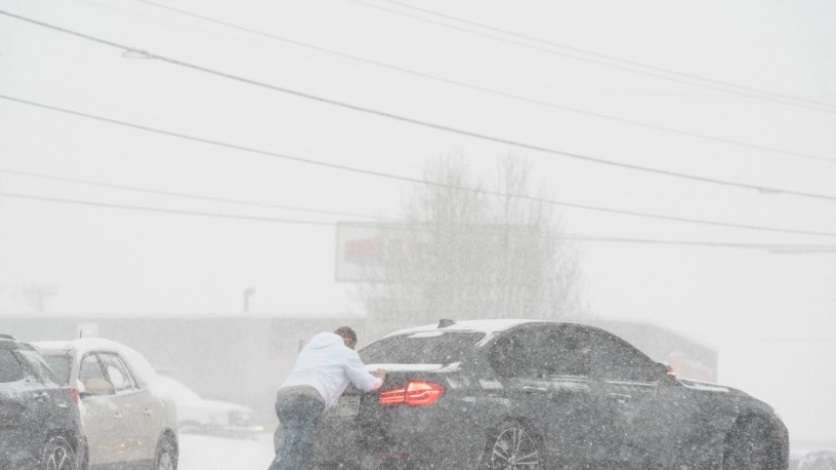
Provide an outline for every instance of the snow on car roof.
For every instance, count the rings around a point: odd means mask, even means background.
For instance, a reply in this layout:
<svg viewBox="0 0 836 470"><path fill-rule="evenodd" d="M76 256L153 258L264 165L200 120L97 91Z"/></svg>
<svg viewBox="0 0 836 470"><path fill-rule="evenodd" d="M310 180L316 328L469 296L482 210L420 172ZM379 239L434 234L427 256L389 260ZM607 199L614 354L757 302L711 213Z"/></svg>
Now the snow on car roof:
<svg viewBox="0 0 836 470"><path fill-rule="evenodd" d="M420 333L434 331L459 331L480 332L489 335L497 332L504 331L522 324L534 322L541 322L544 320L520 319L489 319L487 320L470 320L456 321L452 324L443 328L439 328L439 324L437 323L410 328L399 330L391 333L386 337L408 334Z"/></svg>
<svg viewBox="0 0 836 470"><path fill-rule="evenodd" d="M31 343L38 348L44 350L63 350L67 351L71 350L77 352L82 353L90 351L107 351L120 352L125 349L131 349L123 344L103 338L78 338L73 340L41 341L36 341Z"/></svg>
<svg viewBox="0 0 836 470"><path fill-rule="evenodd" d="M145 357L140 353L126 345L121 343L103 338L88 338L90 337L61 341L39 341L31 343L38 349L45 352L52 351L73 351L79 357L89 352L100 351L117 353L126 361L131 370L139 381L143 384L148 384L156 378L157 373Z"/></svg>

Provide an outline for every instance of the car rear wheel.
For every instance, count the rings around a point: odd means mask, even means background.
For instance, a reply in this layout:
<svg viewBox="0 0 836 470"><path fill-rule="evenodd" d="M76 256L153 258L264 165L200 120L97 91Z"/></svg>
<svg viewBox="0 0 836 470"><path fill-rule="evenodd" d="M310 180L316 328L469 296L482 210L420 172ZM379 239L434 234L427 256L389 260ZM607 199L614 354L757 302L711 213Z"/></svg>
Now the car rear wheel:
<svg viewBox="0 0 836 470"><path fill-rule="evenodd" d="M484 466L485 470L544 470L544 466L540 440L520 423L511 422L504 425L488 439Z"/></svg>
<svg viewBox="0 0 836 470"><path fill-rule="evenodd" d="M767 424L760 419L750 419L735 427L728 436L723 461L723 470L770 470L770 432Z"/></svg>
<svg viewBox="0 0 836 470"><path fill-rule="evenodd" d="M177 460L178 458L176 448L169 438L165 437L159 442L155 460L155 464L153 468L155 470L177 470Z"/></svg>
<svg viewBox="0 0 836 470"><path fill-rule="evenodd" d="M40 468L43 470L78 470L78 464L77 457L72 447L67 440L62 437L57 436L49 439L43 448Z"/></svg>

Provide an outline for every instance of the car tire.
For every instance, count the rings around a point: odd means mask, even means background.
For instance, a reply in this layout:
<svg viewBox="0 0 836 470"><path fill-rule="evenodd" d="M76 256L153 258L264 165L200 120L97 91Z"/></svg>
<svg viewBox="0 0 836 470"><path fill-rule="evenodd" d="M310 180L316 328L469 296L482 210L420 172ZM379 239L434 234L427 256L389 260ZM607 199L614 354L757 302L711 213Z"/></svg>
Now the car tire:
<svg viewBox="0 0 836 470"><path fill-rule="evenodd" d="M736 424L727 437L723 457L723 470L772 470L770 443L770 428L764 420L757 418L751 418Z"/></svg>
<svg viewBox="0 0 836 470"><path fill-rule="evenodd" d="M493 432L489 433L484 456L482 460L482 470L503 470L507 468L524 468L528 470L545 470L545 465L541 439L521 423L514 421L505 423Z"/></svg>
<svg viewBox="0 0 836 470"><path fill-rule="evenodd" d="M86 440L80 448L81 454L79 460L80 464L79 465L79 470L90 470L89 455L89 448L87 445Z"/></svg>
<svg viewBox="0 0 836 470"><path fill-rule="evenodd" d="M176 447L169 437L163 437L158 444L154 462L153 470L177 470L178 456Z"/></svg>
<svg viewBox="0 0 836 470"><path fill-rule="evenodd" d="M78 470L78 460L77 455L72 447L65 438L58 436L53 436L47 441L42 450L41 455L41 460L39 469L44 470Z"/></svg>

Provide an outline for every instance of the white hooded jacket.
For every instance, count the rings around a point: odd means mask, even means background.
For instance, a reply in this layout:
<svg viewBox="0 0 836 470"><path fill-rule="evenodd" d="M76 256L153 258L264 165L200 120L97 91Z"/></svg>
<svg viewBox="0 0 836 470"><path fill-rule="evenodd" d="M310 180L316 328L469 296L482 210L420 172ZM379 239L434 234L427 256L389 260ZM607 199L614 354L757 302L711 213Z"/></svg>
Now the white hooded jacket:
<svg viewBox="0 0 836 470"><path fill-rule="evenodd" d="M291 372L280 388L304 385L311 386L317 390L325 402L326 407L332 407L338 400L350 383L364 392L368 392L378 389L382 385L383 380L373 375L368 371L357 353L345 345L343 339L337 334L325 332L315 335L301 351Z"/></svg>

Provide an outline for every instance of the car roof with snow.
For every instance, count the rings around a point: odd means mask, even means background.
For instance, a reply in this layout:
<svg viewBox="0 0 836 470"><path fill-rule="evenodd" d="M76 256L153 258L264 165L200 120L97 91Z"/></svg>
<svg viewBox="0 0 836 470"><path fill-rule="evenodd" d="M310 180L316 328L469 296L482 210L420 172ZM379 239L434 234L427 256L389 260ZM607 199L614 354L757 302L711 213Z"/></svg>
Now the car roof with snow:
<svg viewBox="0 0 836 470"><path fill-rule="evenodd" d="M137 379L145 385L155 379L157 374L150 362L140 353L130 347L118 342L102 338L78 338L73 340L55 341L39 341L31 343L42 353L57 352L73 352L79 358L90 352L110 352L119 354L128 364Z"/></svg>
<svg viewBox="0 0 836 470"><path fill-rule="evenodd" d="M19 341L13 336L8 334L4 334L0 333L0 347L7 349L34 349L30 344L25 342Z"/></svg>
<svg viewBox="0 0 836 470"><path fill-rule="evenodd" d="M385 338L404 335L423 335L434 336L446 332L469 333L480 333L484 335L483 339L479 341L479 345L485 345L498 334L522 325L533 324L566 325L574 325L587 329L600 331L612 335L612 333L600 327L573 321L562 321L538 319L507 319L455 320L443 319L436 323L398 330L386 335Z"/></svg>
<svg viewBox="0 0 836 470"><path fill-rule="evenodd" d="M477 332L489 335L508 330L517 326L530 323L545 323L548 321L529 319L488 319L484 320L472 320L454 321L442 320L437 323L415 327L395 331L386 336L395 336L408 334L443 331L470 332Z"/></svg>
<svg viewBox="0 0 836 470"><path fill-rule="evenodd" d="M50 341L37 341L32 343L39 349L43 351L73 351L79 353L83 353L91 351L105 351L120 352L130 348L120 343L110 340L102 338L77 338L79 339Z"/></svg>

